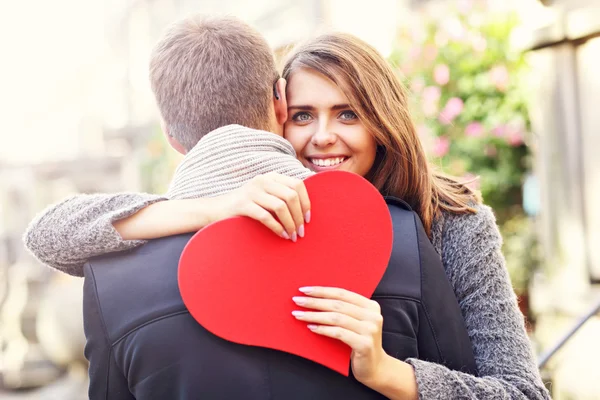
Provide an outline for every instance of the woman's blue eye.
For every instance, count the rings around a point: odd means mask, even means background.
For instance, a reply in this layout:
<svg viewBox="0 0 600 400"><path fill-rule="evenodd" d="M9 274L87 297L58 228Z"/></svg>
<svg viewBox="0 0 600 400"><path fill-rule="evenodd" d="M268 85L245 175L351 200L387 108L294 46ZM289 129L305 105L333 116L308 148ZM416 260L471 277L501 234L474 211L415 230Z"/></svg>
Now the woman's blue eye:
<svg viewBox="0 0 600 400"><path fill-rule="evenodd" d="M341 113L340 116L343 120L352 120L357 118L357 116L354 112L350 110L346 110Z"/></svg>
<svg viewBox="0 0 600 400"><path fill-rule="evenodd" d="M292 120L300 122L305 122L310 120L310 116L308 113L304 112L298 112L300 113L296 113L292 118Z"/></svg>

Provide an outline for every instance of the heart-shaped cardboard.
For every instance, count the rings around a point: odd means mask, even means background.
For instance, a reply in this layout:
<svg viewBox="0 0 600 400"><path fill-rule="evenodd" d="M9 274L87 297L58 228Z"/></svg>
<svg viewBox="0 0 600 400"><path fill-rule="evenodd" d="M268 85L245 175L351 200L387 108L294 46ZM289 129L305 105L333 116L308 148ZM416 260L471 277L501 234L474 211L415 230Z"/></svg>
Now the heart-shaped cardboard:
<svg viewBox="0 0 600 400"><path fill-rule="evenodd" d="M305 225L306 235L295 243L279 237L258 222L246 217L236 217L211 224L194 235L185 248L180 259L178 280L182 299L193 317L207 330L224 339L241 344L265 347L291 353L319 363L347 376L349 372L351 348L340 341L315 334L308 329L306 323L296 320L290 312L299 308L292 300L292 296L303 295L297 290L304 286L325 286L345 288L369 298L382 278L391 254L393 233L391 219L386 203L378 191L364 178L348 172L332 171L312 176L304 181L311 201L311 222Z"/></svg>

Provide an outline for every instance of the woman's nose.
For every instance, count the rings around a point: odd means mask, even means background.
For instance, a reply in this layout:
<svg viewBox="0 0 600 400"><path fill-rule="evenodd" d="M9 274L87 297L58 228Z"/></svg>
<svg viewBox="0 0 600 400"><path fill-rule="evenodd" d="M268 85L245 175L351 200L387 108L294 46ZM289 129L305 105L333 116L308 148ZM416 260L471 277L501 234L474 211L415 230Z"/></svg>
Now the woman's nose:
<svg viewBox="0 0 600 400"><path fill-rule="evenodd" d="M313 135L311 139L312 144L317 147L325 147L331 145L335 143L337 139L337 135L330 130L325 124L319 126L317 130Z"/></svg>

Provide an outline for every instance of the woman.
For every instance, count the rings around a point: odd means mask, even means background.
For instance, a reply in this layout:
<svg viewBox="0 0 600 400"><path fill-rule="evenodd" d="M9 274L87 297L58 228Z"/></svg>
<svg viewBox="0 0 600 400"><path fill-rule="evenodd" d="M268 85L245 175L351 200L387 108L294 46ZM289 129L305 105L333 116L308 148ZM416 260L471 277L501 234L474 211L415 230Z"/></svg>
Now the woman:
<svg viewBox="0 0 600 400"><path fill-rule="evenodd" d="M288 82L287 95L289 116L284 135L292 144L301 162L312 171L336 169L350 171L365 176L384 194L403 198L418 214L437 251L441 255L446 273L460 305L472 343L478 370L478 377L451 370L443 366L416 359L401 361L387 355L381 345L383 320L376 302L342 289L317 287L300 288L304 295L292 299L300 306L315 311L294 313L295 317L305 322L315 334L333 337L352 346L352 370L358 381L392 399L508 398L515 399L545 399L550 398L541 381L500 250L501 240L492 211L481 204L475 193L456 181L433 172L427 161L408 112L406 94L390 66L372 47L349 35L332 34L321 36L298 48L284 65L283 76ZM113 251L143 243L139 240L126 242L122 239L142 239L192 231L212 222L208 215L218 209L216 203L201 203L185 200L158 203L137 211L160 197L115 210L79 229L88 229L91 225L106 226L106 221L114 221L118 234L112 229L100 229L95 238L110 244L103 251ZM301 221L291 213L285 217L295 226L292 230L279 218L284 227L271 225L271 229L295 240L304 234ZM258 179L244 190L254 193L247 198L258 199L258 193L269 193L268 185L280 177L272 180ZM80 255L85 251L89 257L97 254L74 237L69 244ZM26 239L34 242L36 229L48 229L42 216L30 229ZM212 220L228 216L219 212ZM185 211L196 206L192 215Z"/></svg>

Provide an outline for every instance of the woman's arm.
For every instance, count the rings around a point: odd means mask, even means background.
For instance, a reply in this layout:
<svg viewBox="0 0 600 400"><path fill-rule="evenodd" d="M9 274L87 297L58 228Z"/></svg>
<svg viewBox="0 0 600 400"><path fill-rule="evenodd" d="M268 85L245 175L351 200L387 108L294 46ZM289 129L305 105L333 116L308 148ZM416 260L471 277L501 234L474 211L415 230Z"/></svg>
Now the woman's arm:
<svg viewBox="0 0 600 400"><path fill-rule="evenodd" d="M73 196L47 208L34 218L25 232L23 238L26 248L41 262L68 274L76 276L83 276L83 264L90 258L102 254L130 249L143 244L143 240L124 240L114 228L112 222L127 217L152 204L166 199L162 196L140 193L120 193L118 194L82 194Z"/></svg>
<svg viewBox="0 0 600 400"><path fill-rule="evenodd" d="M172 200L165 202L158 202L122 219L114 220L113 226L124 240L145 240L196 231L213 222L236 216L246 216L259 221L276 234L296 242L297 236L304 237L304 223L310 221L310 201L304 184L301 180L274 173L257 176L241 187L219 197L184 200Z"/></svg>
<svg viewBox="0 0 600 400"><path fill-rule="evenodd" d="M224 218L218 216L221 210L218 208L220 197L215 198L161 201L149 205L130 215L112 222L114 228L123 241L142 241L179 234L194 232L211 223Z"/></svg>
<svg viewBox="0 0 600 400"><path fill-rule="evenodd" d="M25 246L43 263L68 274L83 276L83 264L89 259L98 255L130 249L143 244L149 239L196 231L213 222L234 216L246 216L258 220L277 234L294 241L304 236L304 223L310 221L310 202L304 185L301 180L277 174L266 174L255 178L243 186L227 194L212 198L163 201L165 197L140 193L76 195L46 209L33 220L24 235Z"/></svg>
<svg viewBox="0 0 600 400"><path fill-rule="evenodd" d="M478 214L448 217L445 226L442 250L446 271L453 286L471 339L478 371L478 377L451 370L443 366L415 359L407 360L413 366L421 399L455 398L468 399L551 399L543 384L535 362L530 342L526 333L523 317L519 310L501 252L501 238L492 212L488 207L480 206Z"/></svg>
<svg viewBox="0 0 600 400"><path fill-rule="evenodd" d="M524 319L518 308L501 252L501 239L492 211L487 207L481 206L477 214L448 217L444 230L442 255L447 275L454 288L473 347L478 376L452 370L442 365L416 359L401 361L386 354L381 345L383 317L376 302L339 288L306 287L299 290L308 296L295 296L292 301L310 312L298 310L292 313L297 319L309 323L308 328L318 334L338 339L352 347L352 369L357 380L374 390L393 400L436 399L551 399L544 386L534 360L530 343L525 330Z"/></svg>

